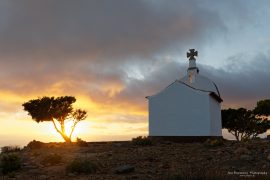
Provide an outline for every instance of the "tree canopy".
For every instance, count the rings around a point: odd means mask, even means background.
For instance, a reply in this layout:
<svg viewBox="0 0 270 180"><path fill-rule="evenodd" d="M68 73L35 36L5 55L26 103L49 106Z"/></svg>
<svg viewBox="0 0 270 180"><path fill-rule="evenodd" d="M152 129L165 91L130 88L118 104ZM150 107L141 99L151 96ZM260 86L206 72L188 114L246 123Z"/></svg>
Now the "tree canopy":
<svg viewBox="0 0 270 180"><path fill-rule="evenodd" d="M267 100L261 100L257 102L257 106L255 107L254 111L257 115L266 116L270 116L270 99L265 99Z"/></svg>
<svg viewBox="0 0 270 180"><path fill-rule="evenodd" d="M79 122L87 118L87 112L83 110L79 109L74 110L72 105L76 102L76 98L72 96L63 96L55 98L56 97L45 97L47 96L40 98L31 100L23 104L24 110L28 112L32 119L39 123L39 122L50 121L53 123L54 127L56 130L62 137L66 142L71 142L71 140L72 134L75 128L78 123ZM68 136L66 133L65 126L65 122L67 121L72 121L73 123L70 134ZM59 128L56 123L57 121L60 126L60 128Z"/></svg>
<svg viewBox="0 0 270 180"><path fill-rule="evenodd" d="M270 130L270 122L267 118L270 114L270 100L263 100L257 102L257 106L252 110L248 110L244 108L233 109L229 108L229 109L222 110L222 127L228 129L229 132L233 135L234 135L237 141L256 137L260 134L265 133L269 128Z"/></svg>

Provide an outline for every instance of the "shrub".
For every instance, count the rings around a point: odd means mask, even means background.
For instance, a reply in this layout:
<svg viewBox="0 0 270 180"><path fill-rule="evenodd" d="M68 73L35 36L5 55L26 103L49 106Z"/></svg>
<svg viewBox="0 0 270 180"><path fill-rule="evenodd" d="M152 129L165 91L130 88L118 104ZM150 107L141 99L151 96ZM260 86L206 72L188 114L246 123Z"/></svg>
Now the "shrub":
<svg viewBox="0 0 270 180"><path fill-rule="evenodd" d="M209 147L213 147L220 146L224 145L224 143L223 139L208 139L204 142L205 146Z"/></svg>
<svg viewBox="0 0 270 180"><path fill-rule="evenodd" d="M8 177L11 178L15 178L15 172L10 172L9 174L8 172Z"/></svg>
<svg viewBox="0 0 270 180"><path fill-rule="evenodd" d="M76 142L78 146L83 147L87 147L88 145L88 143L80 138L77 137L77 142Z"/></svg>
<svg viewBox="0 0 270 180"><path fill-rule="evenodd" d="M132 143L135 145L145 146L149 146L153 144L152 140L148 137L144 136L145 137L140 136L132 139Z"/></svg>
<svg viewBox="0 0 270 180"><path fill-rule="evenodd" d="M67 172L76 173L80 173L89 174L94 173L96 172L98 168L97 169L97 164L95 163L91 160L87 158L86 159L84 158L75 158L71 163L67 165L66 170Z"/></svg>
<svg viewBox="0 0 270 180"><path fill-rule="evenodd" d="M240 140L244 143L248 143L251 142L252 139L248 138L244 138Z"/></svg>
<svg viewBox="0 0 270 180"><path fill-rule="evenodd" d="M21 167L21 161L18 155L16 154L10 153L8 154L3 154L1 157L0 162L0 166L2 170L3 175L4 174L7 174L14 171L19 170Z"/></svg>
<svg viewBox="0 0 270 180"><path fill-rule="evenodd" d="M44 145L44 143L39 141L34 140L30 142L29 142L27 146L28 147L31 149L38 149L43 147Z"/></svg>
<svg viewBox="0 0 270 180"><path fill-rule="evenodd" d="M50 154L46 156L45 156L42 161L42 164L47 165L56 165L60 163L61 163L62 159L62 156L58 154Z"/></svg>
<svg viewBox="0 0 270 180"><path fill-rule="evenodd" d="M21 150L22 149L18 146L3 146L5 147L1 147L1 153L8 153L17 152Z"/></svg>
<svg viewBox="0 0 270 180"><path fill-rule="evenodd" d="M36 158L42 154L39 152L34 152L30 154L32 155L31 156L35 157Z"/></svg>

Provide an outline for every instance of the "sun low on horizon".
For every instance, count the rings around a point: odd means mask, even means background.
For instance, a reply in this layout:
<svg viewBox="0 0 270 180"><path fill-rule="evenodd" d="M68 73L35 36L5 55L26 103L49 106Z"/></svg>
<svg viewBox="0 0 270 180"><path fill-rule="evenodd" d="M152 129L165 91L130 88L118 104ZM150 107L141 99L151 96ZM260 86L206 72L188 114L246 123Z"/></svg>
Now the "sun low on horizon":
<svg viewBox="0 0 270 180"><path fill-rule="evenodd" d="M270 98L270 86L268 82L270 78L270 27L269 23L270 13L268 9L269 2L265 1L258 2L250 1L231 1L221 2L208 0L203 3L195 0L179 0L167 2L163 1L127 0L103 1L82 1L58 0L57 2L24 0L20 1L0 1L0 147L6 145L16 145L23 146L33 140L37 140L45 142L63 142L63 138L56 131L52 122L35 122L23 108L22 104L31 100L47 96L51 97L72 96L76 98L73 108L81 108L87 112L87 118L77 124L72 137L72 142L79 138L88 141L113 141L130 140L136 136L148 136L148 103L145 97L153 95L164 89L170 84L186 75L189 61L186 56L187 51L192 48L198 49L197 65L200 69L200 73L214 81L219 88L222 99L222 108L234 108L243 107L249 109L255 108L257 101ZM70 133L72 124L66 122L66 131ZM223 131L223 137L231 138L227 131Z"/></svg>
<svg viewBox="0 0 270 180"><path fill-rule="evenodd" d="M72 137L72 141L76 141L76 138L80 138L89 141L102 141L129 140L133 137L147 134L147 126L146 122L147 116L146 112L137 107L131 107L133 106L123 108L126 104L106 104L98 105L85 96L79 95L76 97L77 101L73 106L87 110L87 118L79 123L78 124L75 129ZM37 97L18 98L18 97L10 95L9 102L10 103L17 108L17 112L13 114L5 113L1 113L0 115L2 123L2 127L0 132L1 138L1 144L6 145L24 145L33 140L39 140L45 142L64 142L63 138L56 131L52 122L35 122L27 112L23 110L22 104L27 101L37 98ZM129 115L139 119L139 122L129 123L125 116ZM69 134L71 130L72 124L70 121L65 121L66 133ZM57 97L59 96L52 95L48 97ZM132 133L128 131L132 129ZM7 100L6 104L8 104Z"/></svg>

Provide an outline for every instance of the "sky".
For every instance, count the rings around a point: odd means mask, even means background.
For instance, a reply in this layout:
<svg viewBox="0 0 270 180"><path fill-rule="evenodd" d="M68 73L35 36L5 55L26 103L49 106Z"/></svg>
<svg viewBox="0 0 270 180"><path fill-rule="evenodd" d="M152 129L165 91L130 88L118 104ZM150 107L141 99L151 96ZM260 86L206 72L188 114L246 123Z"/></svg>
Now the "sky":
<svg viewBox="0 0 270 180"><path fill-rule="evenodd" d="M223 99L222 108L231 108L244 107L252 110L258 100L270 98L270 27L269 23L270 15L269 7L270 2L266 0L255 1L251 0L168 0L116 0L112 1L106 0L56 0L0 0L0 145L14 144L23 145L34 139L46 142L55 141L61 141L61 137L54 131L52 123L36 123L23 109L22 104L29 100L44 96L59 96L68 95L75 96L77 100L75 107L86 109L88 114L87 120L80 122L73 135L88 141L127 140L137 136L148 134L148 116L146 96L155 94L177 79L183 77L186 73L188 62L186 55L187 49L194 48L200 52L196 62L201 74L213 80L217 85Z"/></svg>

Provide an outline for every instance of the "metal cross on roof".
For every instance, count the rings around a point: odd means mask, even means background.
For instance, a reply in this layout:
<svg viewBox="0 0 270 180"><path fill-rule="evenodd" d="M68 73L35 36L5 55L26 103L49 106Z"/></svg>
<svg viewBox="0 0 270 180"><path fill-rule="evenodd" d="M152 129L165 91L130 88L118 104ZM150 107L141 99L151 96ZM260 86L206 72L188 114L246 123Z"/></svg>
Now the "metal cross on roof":
<svg viewBox="0 0 270 180"><path fill-rule="evenodd" d="M194 56L198 56L198 51L195 51L195 49L189 49L190 52L187 52L187 58L189 58L189 60L196 60Z"/></svg>

